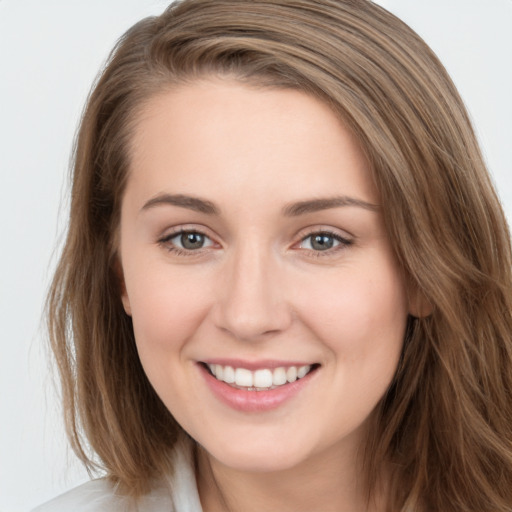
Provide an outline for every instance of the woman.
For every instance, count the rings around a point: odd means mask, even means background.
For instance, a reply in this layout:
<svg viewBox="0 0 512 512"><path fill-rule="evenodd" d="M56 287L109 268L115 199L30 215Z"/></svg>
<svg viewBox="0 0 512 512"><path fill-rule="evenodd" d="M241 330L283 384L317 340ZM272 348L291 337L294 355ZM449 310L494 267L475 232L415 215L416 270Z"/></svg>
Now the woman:
<svg viewBox="0 0 512 512"><path fill-rule="evenodd" d="M162 16L141 21L123 36L88 100L76 146L69 234L50 294L48 310L52 345L60 370L68 430L73 447L87 467L104 469L107 478L90 483L40 508L44 510L216 510L512 511L512 379L511 256L508 230L462 102L441 64L419 37L387 11L367 1L186 0L170 6Z"/></svg>

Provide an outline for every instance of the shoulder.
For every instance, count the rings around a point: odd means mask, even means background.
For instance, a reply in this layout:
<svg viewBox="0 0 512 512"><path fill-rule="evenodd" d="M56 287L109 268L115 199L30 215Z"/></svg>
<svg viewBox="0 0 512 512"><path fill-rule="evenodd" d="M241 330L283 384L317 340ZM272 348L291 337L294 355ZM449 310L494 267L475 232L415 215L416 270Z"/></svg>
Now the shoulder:
<svg viewBox="0 0 512 512"><path fill-rule="evenodd" d="M196 483L193 458L193 443L185 438L178 442L172 455L174 474L165 478L154 487L152 491L135 502L131 499L116 493L116 489L105 479L92 480L36 508L31 512L174 512L202 512Z"/></svg>
<svg viewBox="0 0 512 512"><path fill-rule="evenodd" d="M172 501L167 489L163 487L155 488L153 491L136 502L125 496L118 495L106 479L98 479L86 483L69 491L62 495L36 508L31 512L150 512L158 512L161 510L173 511Z"/></svg>
<svg viewBox="0 0 512 512"><path fill-rule="evenodd" d="M113 511L122 510L122 506L119 502L123 499L116 496L114 490L105 479L98 479L86 483L67 492L35 509L33 512L56 512L72 510L79 512L97 512L111 510Z"/></svg>

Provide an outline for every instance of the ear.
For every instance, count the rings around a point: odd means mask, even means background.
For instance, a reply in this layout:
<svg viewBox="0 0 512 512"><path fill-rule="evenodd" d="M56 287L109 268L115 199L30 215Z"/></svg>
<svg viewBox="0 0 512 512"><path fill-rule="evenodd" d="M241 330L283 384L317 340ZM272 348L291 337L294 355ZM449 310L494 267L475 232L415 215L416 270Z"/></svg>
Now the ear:
<svg viewBox="0 0 512 512"><path fill-rule="evenodd" d="M114 265L114 271L117 277L119 286L120 296L124 309L127 315L132 316L130 303L126 288L123 269L119 257L116 257Z"/></svg>
<svg viewBox="0 0 512 512"><path fill-rule="evenodd" d="M426 298L425 294L420 290L416 284L409 286L408 292L409 314L414 317L419 318L423 318L427 317L431 315L433 311L433 306L430 301Z"/></svg>

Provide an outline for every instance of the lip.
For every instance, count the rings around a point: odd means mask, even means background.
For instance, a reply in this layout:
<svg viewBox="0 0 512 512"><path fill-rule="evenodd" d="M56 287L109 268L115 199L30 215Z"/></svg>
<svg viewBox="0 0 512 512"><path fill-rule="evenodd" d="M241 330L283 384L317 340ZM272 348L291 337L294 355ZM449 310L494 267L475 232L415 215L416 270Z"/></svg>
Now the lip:
<svg viewBox="0 0 512 512"><path fill-rule="evenodd" d="M251 391L235 388L216 379L207 369L205 364L218 364L248 369L252 371L265 368L271 369L279 367L302 366L309 363L300 363L272 361L264 361L252 362L221 359L211 359L197 364L199 370L210 390L216 398L233 409L241 412L254 413L269 411L276 409L291 399L307 387L318 372L318 367L314 369L304 377L292 383L288 383L271 390L263 391Z"/></svg>

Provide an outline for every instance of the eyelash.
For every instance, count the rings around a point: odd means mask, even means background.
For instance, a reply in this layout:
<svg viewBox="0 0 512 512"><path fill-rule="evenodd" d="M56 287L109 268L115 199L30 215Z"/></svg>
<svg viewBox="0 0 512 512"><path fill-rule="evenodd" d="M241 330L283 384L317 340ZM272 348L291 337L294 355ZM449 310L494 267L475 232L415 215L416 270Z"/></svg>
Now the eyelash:
<svg viewBox="0 0 512 512"><path fill-rule="evenodd" d="M311 239L316 236L321 236L328 237L333 239L340 244L336 246L323 250L319 250L307 249L310 255L314 257L327 257L332 256L338 252L347 248L353 244L353 240L343 237L339 234L328 230L320 230L318 231L314 231L301 238L299 244L303 244L306 240Z"/></svg>
<svg viewBox="0 0 512 512"><path fill-rule="evenodd" d="M176 238L184 235L184 234L201 236L208 240L213 244L214 243L208 235L201 230L193 229L182 229L167 235L158 240L158 244L165 248L169 252L179 256L183 256L188 257L193 256L197 256L203 253L209 246L196 249L187 249L178 247L170 241ZM313 231L302 237L297 245L303 244L306 240L311 239L316 236L325 236L333 239L340 244L333 247L323 250L303 249L308 251L311 256L318 257L322 257L331 256L335 253L348 247L353 244L353 240L345 238L336 233L326 230Z"/></svg>
<svg viewBox="0 0 512 512"><path fill-rule="evenodd" d="M184 234L193 235L198 235L203 237L206 239L211 241L211 238L205 233L200 230L194 229L179 229L179 230L169 234L165 236L158 240L158 244L164 247L167 251L172 253L178 256L196 256L202 253L207 247L202 247L195 250L191 249L187 249L178 247L173 243L171 241L176 238L183 236Z"/></svg>

